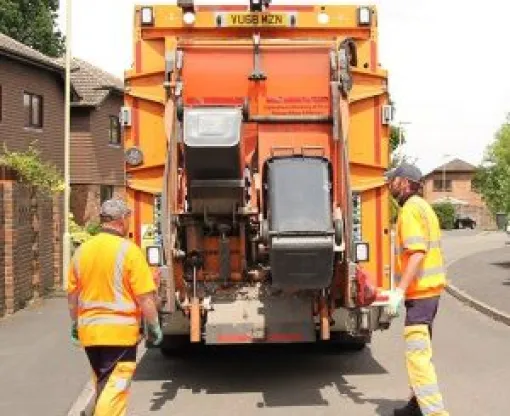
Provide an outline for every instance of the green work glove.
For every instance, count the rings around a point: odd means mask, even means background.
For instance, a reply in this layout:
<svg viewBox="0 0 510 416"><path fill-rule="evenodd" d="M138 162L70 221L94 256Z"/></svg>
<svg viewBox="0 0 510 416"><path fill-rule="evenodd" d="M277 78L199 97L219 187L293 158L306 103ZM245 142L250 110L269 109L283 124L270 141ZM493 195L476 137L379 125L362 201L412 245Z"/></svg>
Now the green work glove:
<svg viewBox="0 0 510 416"><path fill-rule="evenodd" d="M158 320L156 320L156 322L149 323L147 324L148 332L148 337L152 344L156 346L160 345L163 339L163 334Z"/></svg>
<svg viewBox="0 0 510 416"><path fill-rule="evenodd" d="M404 299L404 292L402 289L398 288L391 292L390 291L388 309L388 314L392 317L398 317L399 315L399 310L402 303Z"/></svg>
<svg viewBox="0 0 510 416"><path fill-rule="evenodd" d="M80 343L78 333L77 323L78 322L74 321L72 323L70 336L71 338L72 343L76 346L80 346Z"/></svg>

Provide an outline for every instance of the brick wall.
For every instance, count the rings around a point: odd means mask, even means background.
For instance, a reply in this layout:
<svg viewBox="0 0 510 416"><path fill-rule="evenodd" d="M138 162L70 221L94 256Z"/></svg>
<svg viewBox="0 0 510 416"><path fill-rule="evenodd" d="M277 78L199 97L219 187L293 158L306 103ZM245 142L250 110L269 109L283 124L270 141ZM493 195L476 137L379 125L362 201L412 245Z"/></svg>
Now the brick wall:
<svg viewBox="0 0 510 416"><path fill-rule="evenodd" d="M447 172L444 178L442 172L434 172L426 178L424 189L424 196L427 201L431 203L438 199L446 197L454 198L466 202L467 205L458 207L457 212L464 216L468 216L474 219L479 227L486 228L492 228L495 226L494 219L482 199L481 195L474 191L471 186L474 173L464 172ZM443 182L444 179L451 180L452 188L447 192L434 190L434 181L439 181Z"/></svg>
<svg viewBox="0 0 510 416"><path fill-rule="evenodd" d="M0 181L0 316L3 316L5 313L5 224L4 217L5 219L4 204L4 184Z"/></svg>
<svg viewBox="0 0 510 416"><path fill-rule="evenodd" d="M84 225L93 222L98 222L99 220L98 214L100 207L101 185L72 185L70 208L78 225ZM122 186L114 186L114 197L125 198L125 188Z"/></svg>
<svg viewBox="0 0 510 416"><path fill-rule="evenodd" d="M28 188L15 183L13 189L13 211L14 217L13 224L14 228L13 245L14 250L13 254L14 258L14 310L22 309L28 301L32 299L33 295L32 278L33 280L32 265L33 256L32 247L34 239L34 233L32 228L30 191Z"/></svg>
<svg viewBox="0 0 510 416"><path fill-rule="evenodd" d="M33 299L44 295L61 283L62 240L61 236L62 226L62 218L61 213L62 197L51 197L39 194L34 198L30 188L26 186L13 181L2 181L0 185L1 196L0 201L0 247L0 316L14 312L22 308Z"/></svg>

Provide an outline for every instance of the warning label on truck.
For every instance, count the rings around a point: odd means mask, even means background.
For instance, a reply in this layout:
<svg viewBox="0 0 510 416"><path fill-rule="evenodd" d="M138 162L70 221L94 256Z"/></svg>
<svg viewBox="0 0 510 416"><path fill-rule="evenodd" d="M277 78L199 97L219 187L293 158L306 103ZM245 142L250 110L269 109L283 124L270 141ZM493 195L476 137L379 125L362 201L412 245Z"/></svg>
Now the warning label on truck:
<svg viewBox="0 0 510 416"><path fill-rule="evenodd" d="M307 97L309 96L301 97L274 97L266 97L265 103L263 104L264 108L264 112L268 112L274 115L283 115L287 114L298 115L327 115L330 111L330 100L327 96Z"/></svg>

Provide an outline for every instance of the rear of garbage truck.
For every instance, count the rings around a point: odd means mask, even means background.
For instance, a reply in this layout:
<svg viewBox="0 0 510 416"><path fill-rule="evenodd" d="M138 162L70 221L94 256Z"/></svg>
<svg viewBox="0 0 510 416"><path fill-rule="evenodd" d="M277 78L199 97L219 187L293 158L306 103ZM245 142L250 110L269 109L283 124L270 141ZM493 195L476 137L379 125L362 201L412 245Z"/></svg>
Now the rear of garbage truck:
<svg viewBox="0 0 510 416"><path fill-rule="evenodd" d="M361 349L376 330L388 328L390 321L384 310L392 280L389 195L383 178L389 162L389 125L392 114L388 93L387 74L378 63L377 11L372 6L278 6L254 0L243 6L197 6L191 1L179 1L177 6L136 6L134 25L134 65L126 74L125 104L121 116L126 154L127 195L134 212L129 236L146 250L149 264L160 269L158 300L165 339L161 348L165 353L184 342L212 344L282 343L345 341Z"/></svg>

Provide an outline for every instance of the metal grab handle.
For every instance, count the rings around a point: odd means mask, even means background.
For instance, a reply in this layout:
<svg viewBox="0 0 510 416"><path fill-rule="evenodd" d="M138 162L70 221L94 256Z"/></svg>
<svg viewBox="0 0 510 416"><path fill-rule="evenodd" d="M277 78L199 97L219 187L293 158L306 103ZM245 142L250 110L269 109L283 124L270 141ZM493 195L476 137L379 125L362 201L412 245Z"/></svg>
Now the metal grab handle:
<svg viewBox="0 0 510 416"><path fill-rule="evenodd" d="M289 151L290 155L293 156L295 155L295 151L294 147L286 146L278 146L276 147L271 147L271 156L274 157L276 152L280 152Z"/></svg>
<svg viewBox="0 0 510 416"><path fill-rule="evenodd" d="M305 156L307 152L313 153L315 152L320 154L320 157L324 157L325 155L325 151L324 147L320 146L304 146L302 147L301 148L301 152L303 156Z"/></svg>

